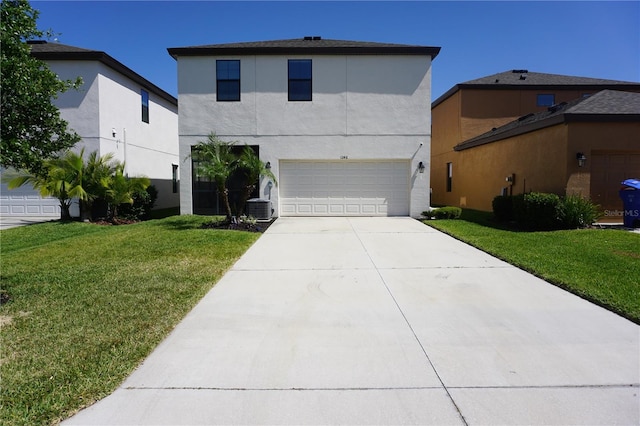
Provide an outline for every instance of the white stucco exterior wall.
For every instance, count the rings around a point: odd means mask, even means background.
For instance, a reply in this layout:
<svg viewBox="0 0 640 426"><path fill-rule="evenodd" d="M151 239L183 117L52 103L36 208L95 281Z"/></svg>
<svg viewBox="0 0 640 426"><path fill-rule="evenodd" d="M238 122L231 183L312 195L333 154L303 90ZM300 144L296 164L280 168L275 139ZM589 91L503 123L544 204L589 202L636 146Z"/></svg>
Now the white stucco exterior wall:
<svg viewBox="0 0 640 426"><path fill-rule="evenodd" d="M279 160L371 160L390 159L410 161L410 216L417 216L429 207L430 110L431 94L431 56L401 55L352 56L348 55L284 56L266 55L237 57L178 57L178 71L181 190L181 214L193 213L190 152L193 145L205 139L210 132L215 132L221 139L260 146L260 159L271 162L273 172L277 177ZM241 102L216 102L215 59L239 59L241 63ZM287 59L312 59L312 102L288 102ZM270 195L278 216L278 190L274 187ZM262 180L260 196L267 196L267 180ZM418 173L419 161L427 167L424 173Z"/></svg>
<svg viewBox="0 0 640 426"><path fill-rule="evenodd" d="M63 118L69 122L69 127L74 130L82 137L82 141L73 148L79 151L84 146L87 154L96 150L102 155L113 152L114 158L126 163L126 172L131 176L145 176L151 179L159 193L155 208L177 207L179 203L179 195L172 192L172 164L179 164L178 133L178 107L99 61L48 61L49 67L63 79L74 79L79 76L83 78L83 84L78 91L70 90L60 95L56 102ZM142 88L149 93L149 123L142 122L141 92Z"/></svg>

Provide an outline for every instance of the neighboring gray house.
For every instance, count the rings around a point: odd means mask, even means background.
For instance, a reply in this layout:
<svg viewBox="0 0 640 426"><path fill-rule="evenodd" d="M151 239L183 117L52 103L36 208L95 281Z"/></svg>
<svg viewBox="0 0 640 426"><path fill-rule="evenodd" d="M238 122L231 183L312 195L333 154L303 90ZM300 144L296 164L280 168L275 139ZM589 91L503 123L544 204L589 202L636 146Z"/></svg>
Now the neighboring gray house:
<svg viewBox="0 0 640 426"><path fill-rule="evenodd" d="M47 63L51 70L64 79L74 79L79 76L83 78L83 84L78 91L71 90L60 95L55 101L63 119L67 120L70 128L76 131L83 139L73 148L78 151L84 146L86 154L96 150L102 155L113 152L115 159L126 163L126 172L131 176L143 175L149 177L159 192L156 208L179 207L178 184L178 112L177 99L104 52L43 41L30 42L33 56ZM9 192L3 183L0 195L0 213L4 216L43 216L60 217L60 211L57 199L43 199L31 188L26 186ZM75 204L75 215L79 211Z"/></svg>
<svg viewBox="0 0 640 426"><path fill-rule="evenodd" d="M298 39L169 48L169 52L177 61L178 75L181 214L218 212L217 197L211 184L194 173L192 147L213 131L223 140L252 145L279 180L277 187L264 178L260 184L258 196L272 201L275 216L317 215L416 216L429 207L431 123L431 64L441 48L435 47L323 39L319 37L306 37Z"/></svg>

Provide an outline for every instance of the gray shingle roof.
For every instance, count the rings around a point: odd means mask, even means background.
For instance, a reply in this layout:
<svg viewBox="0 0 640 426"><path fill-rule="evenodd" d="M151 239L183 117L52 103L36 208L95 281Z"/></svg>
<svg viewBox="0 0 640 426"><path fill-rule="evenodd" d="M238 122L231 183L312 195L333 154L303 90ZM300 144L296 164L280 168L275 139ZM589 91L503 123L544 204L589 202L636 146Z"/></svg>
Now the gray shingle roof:
<svg viewBox="0 0 640 426"><path fill-rule="evenodd" d="M50 60L91 61L98 61L106 65L140 85L150 92L154 94L176 106L177 106L177 99L173 96L110 56L106 53L102 51L86 49L59 43L51 43L41 40L27 42L31 48L32 56L43 61Z"/></svg>
<svg viewBox="0 0 640 426"><path fill-rule="evenodd" d="M512 70L468 81L460 84L462 86L498 86L502 85L513 86L573 86L571 85L584 86L634 84L640 86L639 83L593 78L531 72L527 70Z"/></svg>
<svg viewBox="0 0 640 426"><path fill-rule="evenodd" d="M563 103L550 107L545 111L526 115L495 129L465 141L455 146L454 150L459 151L486 144L547 127L563 123L580 121L603 122L620 122L627 121L640 122L640 93L609 90L603 90L587 98L580 98L567 103Z"/></svg>
<svg viewBox="0 0 640 426"><path fill-rule="evenodd" d="M227 55L267 55L290 54L313 54L317 55L330 54L349 54L353 55L364 54L409 55L427 55L435 58L440 51L440 47L371 42L325 39L316 36L293 39L219 44L171 48L167 49L170 55L175 58L179 56L204 56Z"/></svg>
<svg viewBox="0 0 640 426"><path fill-rule="evenodd" d="M432 108L439 104L459 90L464 89L513 90L514 88L529 89L546 89L550 90L579 88L587 90L602 90L606 89L625 90L640 90L640 83L623 81L563 75L532 72L525 70L511 70L476 79L457 84L432 103Z"/></svg>

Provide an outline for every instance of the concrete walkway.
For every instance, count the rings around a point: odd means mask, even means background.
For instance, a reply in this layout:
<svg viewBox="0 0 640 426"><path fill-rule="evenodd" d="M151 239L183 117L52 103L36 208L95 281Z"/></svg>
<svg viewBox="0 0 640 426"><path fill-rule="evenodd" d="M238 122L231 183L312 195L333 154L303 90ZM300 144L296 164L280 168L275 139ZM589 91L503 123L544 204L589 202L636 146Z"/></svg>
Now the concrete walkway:
<svg viewBox="0 0 640 426"><path fill-rule="evenodd" d="M0 216L0 230L8 229L17 227L58 220L60 216L54 217L26 217L4 216Z"/></svg>
<svg viewBox="0 0 640 426"><path fill-rule="evenodd" d="M66 424L152 425L169 424L287 424L291 425L384 424L640 424L640 327L409 218L281 218L261 237L158 348L112 395L68 420Z"/></svg>

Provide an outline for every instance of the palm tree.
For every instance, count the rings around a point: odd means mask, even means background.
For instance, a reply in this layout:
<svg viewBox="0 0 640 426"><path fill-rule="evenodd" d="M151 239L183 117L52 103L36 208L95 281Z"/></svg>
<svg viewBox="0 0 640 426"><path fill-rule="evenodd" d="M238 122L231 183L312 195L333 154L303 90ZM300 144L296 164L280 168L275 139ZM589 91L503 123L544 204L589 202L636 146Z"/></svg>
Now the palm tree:
<svg viewBox="0 0 640 426"><path fill-rule="evenodd" d="M119 162L113 160L113 154L109 153L99 157L96 150L89 155L84 166L83 174L84 182L84 187L88 195L87 200L80 200L80 211L81 219L91 219L93 201L100 198L106 199L107 191L111 176L115 173Z"/></svg>
<svg viewBox="0 0 640 426"><path fill-rule="evenodd" d="M70 209L72 199L87 200L89 195L83 186L83 176L84 166L83 161L84 147L79 154L72 151L66 151L61 157L44 160L43 174L24 174L11 179L8 184L9 189L14 189L28 183L38 190L41 196L51 196L55 197L59 200L61 209L61 220L71 220Z"/></svg>
<svg viewBox="0 0 640 426"><path fill-rule="evenodd" d="M211 179L215 184L218 194L221 195L226 213L227 219L230 220L232 215L228 194L227 181L237 166L237 159L233 152L234 143L220 140L214 132L208 136L207 141L200 141L195 147L197 159L201 161L196 171L198 175Z"/></svg>
<svg viewBox="0 0 640 426"><path fill-rule="evenodd" d="M239 213L243 213L246 202L254 191L259 183L260 177L265 176L272 180L277 187L277 181L275 176L271 171L250 146L245 145L238 161L238 168L243 171L245 178L245 189L238 208Z"/></svg>
<svg viewBox="0 0 640 426"><path fill-rule="evenodd" d="M130 178L124 174L124 163L117 163L114 173L109 178L106 193L106 198L111 207L111 220L115 220L118 214L118 206L125 203L129 204L133 204L133 194L139 191L144 190L150 185L150 180L145 177L136 177Z"/></svg>

